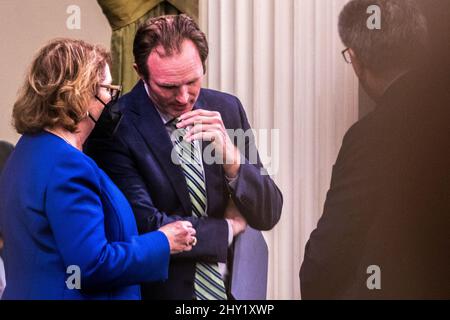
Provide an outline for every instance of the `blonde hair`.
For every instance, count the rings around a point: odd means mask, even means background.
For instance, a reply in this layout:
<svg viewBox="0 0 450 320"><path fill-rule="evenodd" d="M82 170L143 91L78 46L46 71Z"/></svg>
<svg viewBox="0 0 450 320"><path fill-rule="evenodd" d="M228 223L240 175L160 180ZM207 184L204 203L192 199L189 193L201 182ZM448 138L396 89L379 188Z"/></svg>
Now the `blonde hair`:
<svg viewBox="0 0 450 320"><path fill-rule="evenodd" d="M80 121L86 117L88 105L97 92L98 86L104 80L106 64L110 64L110 54L101 47L89 44L81 40L63 39L55 39L39 50L31 65L13 108L13 124L19 134L31 134L39 132L46 128L62 127L71 132L75 132Z"/></svg>

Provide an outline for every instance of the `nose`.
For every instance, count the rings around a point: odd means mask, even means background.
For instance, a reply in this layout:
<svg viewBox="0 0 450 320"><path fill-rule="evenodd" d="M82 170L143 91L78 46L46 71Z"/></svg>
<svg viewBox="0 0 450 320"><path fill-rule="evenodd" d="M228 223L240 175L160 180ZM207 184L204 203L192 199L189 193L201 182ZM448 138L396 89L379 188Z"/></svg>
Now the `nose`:
<svg viewBox="0 0 450 320"><path fill-rule="evenodd" d="M186 86L181 86L178 91L176 97L177 103L182 104L187 104L189 100L189 96L188 87Z"/></svg>

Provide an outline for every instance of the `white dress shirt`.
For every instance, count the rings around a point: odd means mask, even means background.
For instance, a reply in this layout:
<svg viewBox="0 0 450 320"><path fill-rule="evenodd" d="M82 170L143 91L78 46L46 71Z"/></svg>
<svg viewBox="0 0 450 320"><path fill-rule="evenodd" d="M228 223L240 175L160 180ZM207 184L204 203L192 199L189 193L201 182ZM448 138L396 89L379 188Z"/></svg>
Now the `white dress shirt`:
<svg viewBox="0 0 450 320"><path fill-rule="evenodd" d="M3 261L1 257L0 258L0 300L1 298L3 293L6 286L5 272L4 267Z"/></svg>

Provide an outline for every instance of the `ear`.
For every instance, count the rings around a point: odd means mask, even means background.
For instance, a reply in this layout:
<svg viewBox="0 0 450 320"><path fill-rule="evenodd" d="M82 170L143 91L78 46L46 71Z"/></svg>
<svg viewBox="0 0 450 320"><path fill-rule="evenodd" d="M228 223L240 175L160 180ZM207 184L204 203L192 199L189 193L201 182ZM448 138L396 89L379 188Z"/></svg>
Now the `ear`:
<svg viewBox="0 0 450 320"><path fill-rule="evenodd" d="M141 80L145 80L143 76L139 71L138 67L136 63L133 63L133 67L137 74Z"/></svg>
<svg viewBox="0 0 450 320"><path fill-rule="evenodd" d="M363 72L364 68L358 56L357 56L352 48L350 48L349 51L349 55L350 55L353 68L358 78L364 77L363 76Z"/></svg>
<svg viewBox="0 0 450 320"><path fill-rule="evenodd" d="M351 57L353 69L354 69L355 73L358 78L359 82L370 98L376 101L377 97L379 97L376 90L376 81L374 81L374 76L370 69L365 66L365 65L359 58L352 49L349 49L349 53Z"/></svg>

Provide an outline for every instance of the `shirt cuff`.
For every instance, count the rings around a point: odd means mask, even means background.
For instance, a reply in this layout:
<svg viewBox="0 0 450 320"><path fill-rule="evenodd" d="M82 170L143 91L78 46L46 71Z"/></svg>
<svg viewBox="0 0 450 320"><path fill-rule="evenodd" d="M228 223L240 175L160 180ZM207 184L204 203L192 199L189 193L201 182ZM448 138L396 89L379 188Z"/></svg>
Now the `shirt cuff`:
<svg viewBox="0 0 450 320"><path fill-rule="evenodd" d="M231 245L233 241L234 236L233 235L233 231L231 223L229 220L230 219L226 219L226 221L228 225L228 246L232 246Z"/></svg>

